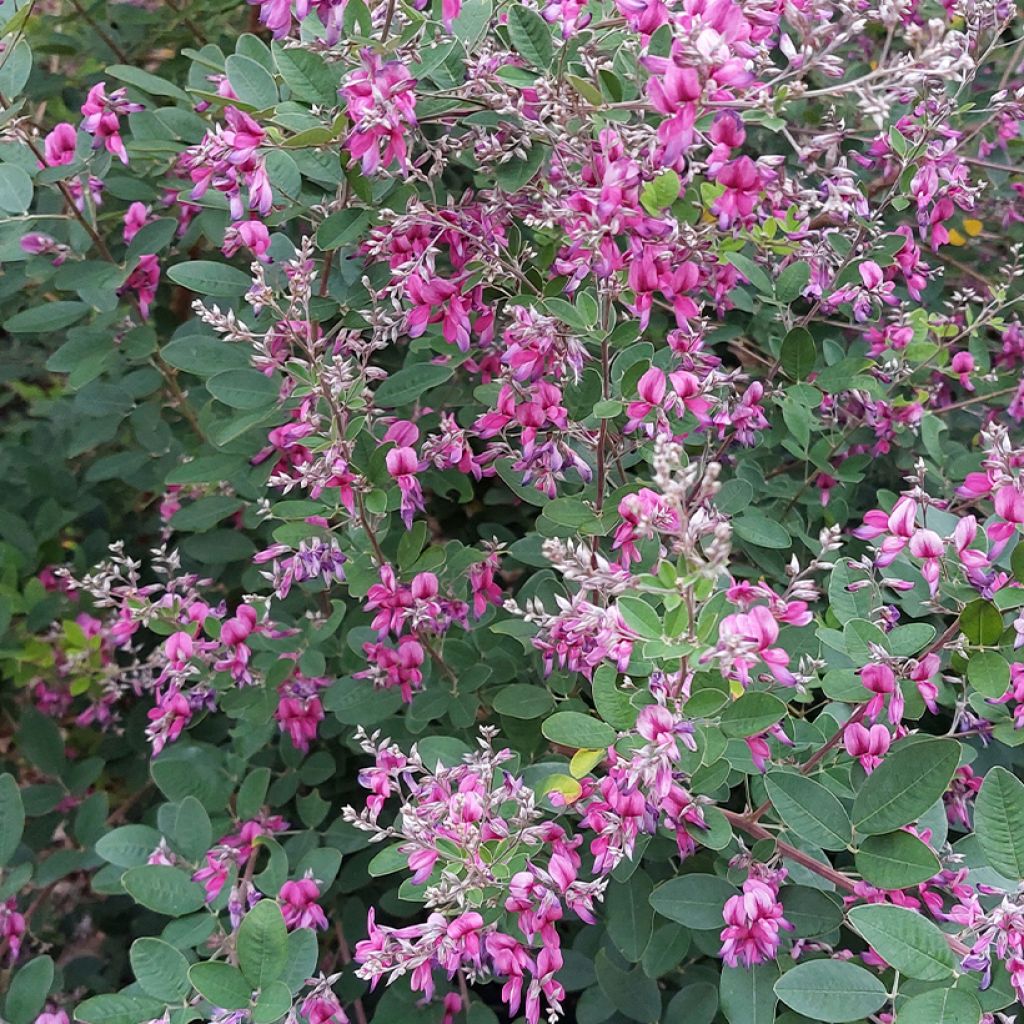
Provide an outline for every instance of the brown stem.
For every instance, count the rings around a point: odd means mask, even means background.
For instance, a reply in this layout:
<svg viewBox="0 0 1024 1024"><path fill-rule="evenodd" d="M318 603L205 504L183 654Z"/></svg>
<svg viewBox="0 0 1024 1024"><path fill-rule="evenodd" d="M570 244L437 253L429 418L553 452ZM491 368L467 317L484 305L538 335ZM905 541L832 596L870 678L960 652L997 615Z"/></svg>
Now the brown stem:
<svg viewBox="0 0 1024 1024"><path fill-rule="evenodd" d="M334 925L334 931L338 946L338 956L343 964L347 966L352 962L352 957L340 920L335 920ZM357 997L351 1004L354 1013L358 1024L367 1024L366 1014L360 998Z"/></svg>
<svg viewBox="0 0 1024 1024"><path fill-rule="evenodd" d="M193 432L202 443L207 443L207 438L194 411L189 404L186 396L177 380L177 371L166 363L158 352L153 358L154 364L161 375L173 399L176 410L186 420Z"/></svg>
<svg viewBox="0 0 1024 1024"><path fill-rule="evenodd" d="M760 840L769 839L774 841L781 855L803 866L842 889L852 893L856 887L853 880L830 865L826 865L803 851L780 839L762 825L740 814L727 810L721 811L733 827L738 828L754 838Z"/></svg>
<svg viewBox="0 0 1024 1024"><path fill-rule="evenodd" d="M78 14L93 30L97 35L114 54L122 64L129 64L128 55L76 0L70 0L71 5Z"/></svg>
<svg viewBox="0 0 1024 1024"><path fill-rule="evenodd" d="M388 6L386 11L384 23L382 28L381 41L383 45L387 40L394 15L396 6L396 0L388 0Z"/></svg>
<svg viewBox="0 0 1024 1024"><path fill-rule="evenodd" d="M370 542L376 560L379 566L387 565L388 561L383 552L366 512L362 495L358 495L357 500L360 522Z"/></svg>
<svg viewBox="0 0 1024 1024"><path fill-rule="evenodd" d="M422 646L426 649L431 658L448 680L452 687L451 692L452 696L458 696L458 679L449 665L444 661L442 656L431 643L423 634L417 634L417 637Z"/></svg>

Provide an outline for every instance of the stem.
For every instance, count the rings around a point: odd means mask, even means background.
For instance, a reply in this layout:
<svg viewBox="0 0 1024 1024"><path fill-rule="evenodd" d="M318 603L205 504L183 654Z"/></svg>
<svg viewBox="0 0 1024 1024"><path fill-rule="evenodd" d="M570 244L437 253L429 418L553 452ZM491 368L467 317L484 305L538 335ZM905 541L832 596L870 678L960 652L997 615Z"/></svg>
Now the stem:
<svg viewBox="0 0 1024 1024"><path fill-rule="evenodd" d="M352 961L350 949L344 934L340 920L335 920L334 931L338 946L337 955L343 965L349 965ZM366 1014L360 998L357 997L351 1005L356 1018L357 1024L367 1024Z"/></svg>
<svg viewBox="0 0 1024 1024"><path fill-rule="evenodd" d="M807 868L821 877L833 883L836 887L852 893L856 887L853 880L830 865L824 864L803 851L780 839L762 825L740 814L727 810L721 811L733 827L738 828L757 840L770 839L775 843L781 855Z"/></svg>
<svg viewBox="0 0 1024 1024"><path fill-rule="evenodd" d="M161 375L173 399L176 410L186 421L194 433L201 442L206 443L207 439L195 413L188 403L187 397L177 381L177 371L166 363L158 352L153 358L153 363Z"/></svg>
<svg viewBox="0 0 1024 1024"><path fill-rule="evenodd" d="M396 0L388 0L388 6L386 11L384 23L382 28L381 41L383 45L387 40L394 15L396 6Z"/></svg>
<svg viewBox="0 0 1024 1024"><path fill-rule="evenodd" d="M71 5L79 16L95 31L97 35L118 59L123 64L129 64L128 55L76 0L70 0Z"/></svg>

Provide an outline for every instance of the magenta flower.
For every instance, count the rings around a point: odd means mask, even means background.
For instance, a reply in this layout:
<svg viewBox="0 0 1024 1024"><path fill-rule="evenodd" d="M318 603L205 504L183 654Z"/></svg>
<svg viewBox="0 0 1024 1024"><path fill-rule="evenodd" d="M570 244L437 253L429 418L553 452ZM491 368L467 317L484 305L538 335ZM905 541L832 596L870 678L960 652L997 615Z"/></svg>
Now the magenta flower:
<svg viewBox="0 0 1024 1024"><path fill-rule="evenodd" d="M311 928L323 930L328 927L328 922L323 910L318 903L321 893L317 883L308 872L305 877L297 881L286 881L279 891L279 899L286 926L291 929L302 928Z"/></svg>
<svg viewBox="0 0 1024 1024"><path fill-rule="evenodd" d="M65 165L72 163L75 157L77 141L77 132L73 125L67 122L60 122L47 135L44 141L44 157L46 165L50 167Z"/></svg>
<svg viewBox="0 0 1024 1024"><path fill-rule="evenodd" d="M144 109L140 104L128 102L125 88L119 88L107 95L105 89L106 82L99 82L91 88L81 110L83 116L82 129L94 137L94 148L102 147L127 165L128 155L120 133L120 116ZM66 132L57 151L62 154L66 152L68 141ZM59 160L62 164L71 160Z"/></svg>
<svg viewBox="0 0 1024 1024"><path fill-rule="evenodd" d="M891 743L890 733L884 725L876 724L868 728L858 722L850 722L845 728L843 734L843 743L848 754L858 759L863 769L869 774L880 764Z"/></svg>
<svg viewBox="0 0 1024 1024"><path fill-rule="evenodd" d="M349 73L339 91L347 104L347 112L352 125L346 143L354 159L360 160L364 174L372 174L381 169L387 170L396 161L405 172L409 170L407 138L417 123L415 111L415 80L404 65L397 61L383 62L380 56L367 49L362 52L362 66Z"/></svg>
<svg viewBox="0 0 1024 1024"><path fill-rule="evenodd" d="M736 967L741 963L747 967L774 960L778 953L781 940L780 929L792 930L794 926L785 919L783 907L778 900L777 886L758 878L747 878L741 894L730 897L722 908L726 926L721 933L722 945L720 953L727 966Z"/></svg>

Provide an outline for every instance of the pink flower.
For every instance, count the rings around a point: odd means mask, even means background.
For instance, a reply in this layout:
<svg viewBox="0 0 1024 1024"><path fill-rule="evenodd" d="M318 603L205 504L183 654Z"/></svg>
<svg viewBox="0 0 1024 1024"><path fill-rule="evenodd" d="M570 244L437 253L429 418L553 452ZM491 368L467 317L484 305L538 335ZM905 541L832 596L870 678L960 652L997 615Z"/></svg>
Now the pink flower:
<svg viewBox="0 0 1024 1024"><path fill-rule="evenodd" d="M928 654L915 664L909 673L909 679L914 683L930 712L934 714L938 711L936 700L938 693L937 685L933 681L940 668L940 658L935 654Z"/></svg>
<svg viewBox="0 0 1024 1024"><path fill-rule="evenodd" d="M173 667L181 670L193 655L193 637L187 633L180 631L173 634L165 641L164 648L165 655Z"/></svg>
<svg viewBox="0 0 1024 1024"><path fill-rule="evenodd" d="M128 156L120 132L120 116L143 109L141 105L128 102L125 88L118 88L108 96L105 91L106 82L99 82L91 88L81 110L83 116L82 129L94 137L94 148L103 147L124 164L128 164Z"/></svg>
<svg viewBox="0 0 1024 1024"><path fill-rule="evenodd" d="M304 752L308 752L311 744L317 737L319 723L324 719L324 709L318 696L314 695L299 696L291 693L281 696L274 716L283 732L287 732L294 746Z"/></svg>
<svg viewBox="0 0 1024 1024"><path fill-rule="evenodd" d="M953 357L951 361L951 368L952 372L958 375L961 386L968 391L975 391L974 383L970 380L970 374L974 372L975 368L975 364L973 356L968 352L958 352Z"/></svg>
<svg viewBox="0 0 1024 1024"><path fill-rule="evenodd" d="M788 669L789 655L784 649L772 646L778 638L779 629L776 621L768 607L759 604L748 612L725 616L719 627L719 650L727 655L738 678L746 686L750 681L749 670L760 657L776 680L786 685L795 685L796 679Z"/></svg>
<svg viewBox="0 0 1024 1024"><path fill-rule="evenodd" d="M722 946L720 953L727 966L736 967L741 963L747 967L774 960L778 953L780 942L780 929L792 930L794 926L785 919L783 907L778 900L777 886L757 878L750 878L743 884L743 893L730 897L725 903L723 914L726 926L721 933Z"/></svg>
<svg viewBox="0 0 1024 1024"><path fill-rule="evenodd" d="M904 703L903 697L892 669L885 665L872 663L862 668L860 672L862 684L874 695L867 704L866 715L873 719L877 719L884 708L886 697L890 697L889 706L889 719L892 724L898 725L902 718Z"/></svg>
<svg viewBox="0 0 1024 1024"><path fill-rule="evenodd" d="M151 211L149 207L140 202L132 202L129 207L124 217L123 238L126 244L131 242L134 237L149 220Z"/></svg>
<svg viewBox="0 0 1024 1024"><path fill-rule="evenodd" d="M712 212L717 214L719 226L723 231L736 222L744 223L748 222L756 205L763 187L757 166L748 156L742 156L720 168L716 176L716 181L725 187L725 191L712 203Z"/></svg>
<svg viewBox="0 0 1024 1024"><path fill-rule="evenodd" d="M369 175L380 169L388 169L396 160L403 170L409 170L407 140L416 124L415 105L415 80L400 61L383 62L379 55L366 48L362 53L362 66L348 73L340 91L347 104L347 112L352 125L346 143L353 157L361 161L363 172Z"/></svg>
<svg viewBox="0 0 1024 1024"><path fill-rule="evenodd" d="M870 729L857 722L850 722L844 730L843 737L844 746L850 756L857 758L865 771L870 774L881 762L891 743L891 736L886 727L880 724L871 725Z"/></svg>
<svg viewBox="0 0 1024 1024"><path fill-rule="evenodd" d="M146 713L151 724L146 728L146 734L152 743L154 756L158 755L167 744L176 740L191 720L193 712L188 699L177 689L172 687L157 698L156 706Z"/></svg>
<svg viewBox="0 0 1024 1024"><path fill-rule="evenodd" d="M337 998L327 984L323 984L303 1000L299 1012L301 1020L308 1024L349 1024L349 1019Z"/></svg>
<svg viewBox="0 0 1024 1024"><path fill-rule="evenodd" d="M155 298L160 277L160 269L157 255L147 254L140 257L136 266L127 277L124 283L118 290L118 294L122 295L129 292L134 292L138 303L140 313L143 319L148 319L150 306Z"/></svg>
<svg viewBox="0 0 1024 1024"><path fill-rule="evenodd" d="M317 902L321 894L317 882L309 874L298 881L286 881L279 891L279 899L286 925L289 929L304 928L327 929L328 922L323 910Z"/></svg>
<svg viewBox="0 0 1024 1024"><path fill-rule="evenodd" d="M65 122L61 122L54 127L44 140L44 159L47 166L52 167L70 164L74 161L77 141L77 132L72 124Z"/></svg>
<svg viewBox="0 0 1024 1024"><path fill-rule="evenodd" d="M421 463L414 449L410 447L398 447L390 450L385 457L385 462L388 473L397 481L401 495L401 515L407 529L411 529L413 516L416 510L424 511L423 494L417 475L425 466Z"/></svg>
<svg viewBox="0 0 1024 1024"><path fill-rule="evenodd" d="M22 943L26 930L26 922L24 917L17 909L17 903L13 896L4 901L0 901L0 942L6 943L6 958L8 964L13 964L19 957Z"/></svg>
<svg viewBox="0 0 1024 1024"><path fill-rule="evenodd" d="M63 264L71 253L70 247L57 242L53 237L43 233L31 232L21 237L20 246L22 251L30 255L53 255L52 265L59 266Z"/></svg>
<svg viewBox="0 0 1024 1024"><path fill-rule="evenodd" d="M261 222L257 220L249 220L230 225L225 233L222 251L225 256L232 257L243 248L248 248L255 257L262 262L269 262L267 255L270 245L270 237L267 227Z"/></svg>
<svg viewBox="0 0 1024 1024"><path fill-rule="evenodd" d="M937 593L941 559L945 551L944 544L941 537L932 530L917 530L910 539L909 546L910 553L915 557L923 560L922 575L928 583L930 591L933 596Z"/></svg>

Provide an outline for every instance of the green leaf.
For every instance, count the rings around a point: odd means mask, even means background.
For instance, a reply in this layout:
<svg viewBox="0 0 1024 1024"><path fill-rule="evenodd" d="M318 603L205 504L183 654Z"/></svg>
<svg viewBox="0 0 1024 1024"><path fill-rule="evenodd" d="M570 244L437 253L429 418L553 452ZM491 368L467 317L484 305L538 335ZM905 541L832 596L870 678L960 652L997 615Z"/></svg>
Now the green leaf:
<svg viewBox="0 0 1024 1024"><path fill-rule="evenodd" d="M843 916L843 910L838 898L830 893L812 887L790 885L783 888L780 893L780 900L784 908L785 916L794 926L793 936L797 938L810 938L828 934L841 927Z"/></svg>
<svg viewBox="0 0 1024 1024"><path fill-rule="evenodd" d="M281 1018L291 1009L292 1001L292 995L287 985L279 981L273 981L260 992L253 1011L253 1024L271 1024Z"/></svg>
<svg viewBox="0 0 1024 1024"><path fill-rule="evenodd" d="M604 749L616 741L616 731L603 722L584 713L572 711L565 711L556 713L544 721L541 730L543 735L552 742L564 746L577 749Z"/></svg>
<svg viewBox="0 0 1024 1024"><path fill-rule="evenodd" d="M898 1024L979 1024L983 1011L981 1003L969 992L954 988L941 988L920 994L909 1000L900 1007L898 1015Z"/></svg>
<svg viewBox="0 0 1024 1024"><path fill-rule="evenodd" d="M865 880L876 887L889 890L902 889L922 883L935 876L941 870L937 855L926 843L904 830L866 837L856 854L856 867Z"/></svg>
<svg viewBox="0 0 1024 1024"><path fill-rule="evenodd" d="M146 864L149 857L160 843L161 835L157 830L145 825L132 824L117 828L101 837L95 844L96 853L111 864L126 868L141 866Z"/></svg>
<svg viewBox="0 0 1024 1024"><path fill-rule="evenodd" d="M930 920L913 910L892 905L872 904L852 908L847 915L853 927L888 964L906 976L923 981L941 981L951 976L957 965L944 935Z"/></svg>
<svg viewBox="0 0 1024 1024"><path fill-rule="evenodd" d="M392 689L381 689L347 678L332 686L326 693L323 700L324 707L331 712L344 724L352 725L359 724L368 725L381 721L397 711L402 705L401 694Z"/></svg>
<svg viewBox="0 0 1024 1024"><path fill-rule="evenodd" d="M179 803L174 818L172 832L169 837L181 854L193 862L199 862L212 844L212 826L206 810L196 797L191 795L186 797Z"/></svg>
<svg viewBox="0 0 1024 1024"><path fill-rule="evenodd" d="M547 24L538 13L520 4L514 4L508 12L508 31L510 40L515 50L535 67L544 70L551 66L553 54L553 46L551 33Z"/></svg>
<svg viewBox="0 0 1024 1024"><path fill-rule="evenodd" d="M995 651L986 651L973 654L967 663L967 678L972 687L984 696L991 698L1001 697L1009 687L1010 679L1010 667L1005 657Z"/></svg>
<svg viewBox="0 0 1024 1024"><path fill-rule="evenodd" d="M50 956L42 955L30 960L18 969L10 983L4 1005L4 1016L8 1024L31 1024L43 1008L54 979L54 962ZM2 835L2 824L0 824L0 835Z"/></svg>
<svg viewBox="0 0 1024 1024"><path fill-rule="evenodd" d="M849 816L843 805L826 787L810 778L796 773L779 771L769 774L765 780L768 795L776 811L788 827L802 838L826 850L844 850L852 839L852 828Z"/></svg>
<svg viewBox="0 0 1024 1024"><path fill-rule="evenodd" d="M62 330L79 320L89 312L89 307L86 303L77 301L57 301L44 303L16 314L3 323L4 328L11 333L42 333Z"/></svg>
<svg viewBox="0 0 1024 1024"><path fill-rule="evenodd" d="M733 529L737 536L750 543L761 547L773 549L788 549L793 541L785 527L757 512L747 512L733 520Z"/></svg>
<svg viewBox="0 0 1024 1024"><path fill-rule="evenodd" d="M200 909L204 904L204 893L202 888L190 879L189 875L175 867L148 864L128 869L122 879L123 886L136 902L149 909L166 916L179 917Z"/></svg>
<svg viewBox="0 0 1024 1024"><path fill-rule="evenodd" d="M221 262L198 260L176 264L167 271L168 278L173 282L200 295L228 298L242 296L250 287L252 282L249 274Z"/></svg>
<svg viewBox="0 0 1024 1024"><path fill-rule="evenodd" d="M152 96L160 96L178 100L188 106L192 105L193 101L189 94L165 78L146 72L139 68L130 65L116 64L107 67L106 71L111 77L142 90Z"/></svg>
<svg viewBox="0 0 1024 1024"><path fill-rule="evenodd" d="M732 252L724 254L724 260L737 268L740 272L761 295L771 296L774 292L773 282L766 272L749 257L741 253Z"/></svg>
<svg viewBox="0 0 1024 1024"><path fill-rule="evenodd" d="M241 348L213 338L198 335L178 338L170 342L162 348L160 354L164 361L177 369L202 377L208 377L226 370L249 366L249 357Z"/></svg>
<svg viewBox="0 0 1024 1024"><path fill-rule="evenodd" d="M772 962L748 968L723 969L720 978L719 1000L722 1013L730 1024L770 1024L774 1021L777 999L774 987L779 976L779 967Z"/></svg>
<svg viewBox="0 0 1024 1024"><path fill-rule="evenodd" d="M1019 540L1012 550L1010 561L1011 571L1014 578L1018 583L1024 583L1024 544Z"/></svg>
<svg viewBox="0 0 1024 1024"><path fill-rule="evenodd" d="M378 851L370 861L367 867L367 873L372 877L379 877L394 873L408 868L408 854L401 852L400 848L403 844L399 843L388 846Z"/></svg>
<svg viewBox="0 0 1024 1024"><path fill-rule="evenodd" d="M20 844L25 822L25 812L19 787L12 775L6 773L0 776L0 868L8 863Z"/></svg>
<svg viewBox="0 0 1024 1024"><path fill-rule="evenodd" d="M799 297L806 287L810 278L810 268L808 262L800 261L787 266L781 273L775 283L775 295L778 301L785 304L791 303Z"/></svg>
<svg viewBox="0 0 1024 1024"><path fill-rule="evenodd" d="M660 638L663 634L663 626L660 615L647 601L635 596L624 595L618 598L616 605L627 627L644 637L651 638Z"/></svg>
<svg viewBox="0 0 1024 1024"><path fill-rule="evenodd" d="M649 898L651 906L660 914L668 919L698 930L720 929L724 927L723 908L726 901L738 892L734 886L719 876L707 874L688 874L671 879L655 888Z"/></svg>
<svg viewBox="0 0 1024 1024"><path fill-rule="evenodd" d="M32 708L27 710L21 717L16 737L16 743L22 754L34 765L46 774L57 776L62 774L66 766L65 746L63 737L57 724L51 719Z"/></svg>
<svg viewBox="0 0 1024 1024"><path fill-rule="evenodd" d="M221 565L229 562L246 561L256 553L256 547L252 540L243 533L230 529L217 529L209 532L190 536L182 542L181 549L188 557L207 565Z"/></svg>
<svg viewBox="0 0 1024 1024"><path fill-rule="evenodd" d="M1001 766L995 766L988 772L975 802L974 817L975 832L990 866L1004 876L1013 880L1024 880L1024 784L1009 771Z"/></svg>
<svg viewBox="0 0 1024 1024"><path fill-rule="evenodd" d="M959 763L960 747L956 741L945 739L927 739L914 742L898 744L867 779L856 798L853 810L853 825L861 835L876 835L893 831L917 820L941 798Z"/></svg>
<svg viewBox="0 0 1024 1024"><path fill-rule="evenodd" d="M492 700L491 706L498 714L517 719L528 720L541 717L549 712L553 706L553 699L549 691L544 687L528 684L510 684L498 691Z"/></svg>
<svg viewBox="0 0 1024 1024"><path fill-rule="evenodd" d="M969 603L960 615L960 628L971 643L977 645L990 645L998 642L1003 632L1003 622L1001 612L991 603L980 598Z"/></svg>
<svg viewBox="0 0 1024 1024"><path fill-rule="evenodd" d="M258 109L266 109L274 106L278 101L278 90L273 77L267 69L251 58L238 54L234 54L226 57L225 68L229 83L239 100Z"/></svg>
<svg viewBox="0 0 1024 1024"><path fill-rule="evenodd" d="M261 988L280 977L284 972L288 961L287 930L280 907L273 900L263 899L245 916L238 930L237 947L239 963L242 972L254 988Z"/></svg>
<svg viewBox="0 0 1024 1024"><path fill-rule="evenodd" d="M817 354L813 338L807 329L799 327L789 331L783 340L780 352L780 360L783 370L791 379L798 380L805 379L815 366Z"/></svg>
<svg viewBox="0 0 1024 1024"><path fill-rule="evenodd" d="M654 931L641 960L643 970L648 977L659 978L673 970L680 964L690 947L691 939L690 930L675 922L662 925ZM715 1004L717 1007L717 992L715 992Z"/></svg>
<svg viewBox="0 0 1024 1024"><path fill-rule="evenodd" d="M840 560L836 564L830 576L828 592L830 609L843 624L853 618L867 619L872 613L873 604L870 590L862 589L851 592L847 589L854 582L865 578L863 573L853 569L848 561Z"/></svg>
<svg viewBox="0 0 1024 1024"><path fill-rule="evenodd" d="M271 406L277 401L279 393L279 384L277 380L267 376L253 368L240 368L223 371L212 376L207 382L207 390L219 401L232 408L244 410L252 410Z"/></svg>
<svg viewBox="0 0 1024 1024"><path fill-rule="evenodd" d="M643 871L637 871L624 883L611 882L605 894L604 915L609 938L624 958L632 963L639 963L652 938L654 922L654 910L649 901L653 886L649 877Z"/></svg>
<svg viewBox="0 0 1024 1024"><path fill-rule="evenodd" d="M653 216L657 216L664 210L671 206L679 197L681 190L681 182L677 173L671 169L662 172L643 186L640 197L642 205Z"/></svg>
<svg viewBox="0 0 1024 1024"><path fill-rule="evenodd" d="M242 502L238 499L223 495L212 495L186 505L174 514L171 520L171 527L178 531L200 531L209 529L242 507Z"/></svg>
<svg viewBox="0 0 1024 1024"><path fill-rule="evenodd" d="M272 47L277 68L284 82L291 91L294 98L306 103L336 106L338 91L338 76L319 55L301 47L286 48L276 39Z"/></svg>
<svg viewBox="0 0 1024 1024"><path fill-rule="evenodd" d="M379 405L386 408L391 408L407 404L417 399L427 391L442 384L452 377L454 371L453 367L429 363L425 363L407 367L388 377L377 390L374 397Z"/></svg>
<svg viewBox="0 0 1024 1024"><path fill-rule="evenodd" d="M129 259L143 255L160 253L173 239L179 226L174 218L158 218L142 227L131 240L128 251Z"/></svg>
<svg viewBox="0 0 1024 1024"><path fill-rule="evenodd" d="M0 210L13 214L21 214L26 212L31 205L33 197L33 183L27 172L20 167L12 163L1 163L0 168Z"/></svg>
<svg viewBox="0 0 1024 1024"><path fill-rule="evenodd" d="M15 100L20 96L31 74L33 65L33 54L28 42L23 37L18 39L16 45L10 50L10 41L5 44L8 48L4 54L4 59L0 66L0 93ZM24 27L35 10L30 4L22 7L3 25L3 34L9 36L18 31L23 31Z"/></svg>
<svg viewBox="0 0 1024 1024"><path fill-rule="evenodd" d="M783 701L771 694L759 691L749 691L727 707L721 717L721 730L724 735L730 737L748 737L763 731L782 719L786 715L787 707Z"/></svg>
<svg viewBox="0 0 1024 1024"><path fill-rule="evenodd" d="M239 969L229 964L221 962L205 962L194 964L189 970L189 979L194 988L213 1005L221 1009L236 1010L248 1008L252 994L251 987Z"/></svg>
<svg viewBox="0 0 1024 1024"><path fill-rule="evenodd" d="M85 1024L141 1024L146 1021L158 1018L165 1011L165 1006L160 1002L149 997L131 996L120 994L107 994L93 997L84 1001L75 1008L75 1018Z"/></svg>
<svg viewBox="0 0 1024 1024"><path fill-rule="evenodd" d="M315 932L308 928L300 928L288 933L286 966L281 979L293 994L298 992L315 972L319 950Z"/></svg>
<svg viewBox="0 0 1024 1024"><path fill-rule="evenodd" d="M595 963L598 985L611 1006L630 1019L645 1024L656 1024L661 1014L661 996L657 981L646 977L639 967L626 972L612 962L603 950L596 955Z"/></svg>
<svg viewBox="0 0 1024 1024"><path fill-rule="evenodd" d="M358 240L370 222L369 212L361 209L350 208L338 211L328 216L321 224L317 232L317 243L320 248L327 250L334 250Z"/></svg>
<svg viewBox="0 0 1024 1024"><path fill-rule="evenodd" d="M493 14L493 0L464 0L459 15L454 21L452 27L452 32L455 37L465 43L468 50L480 38L487 27Z"/></svg>
<svg viewBox="0 0 1024 1024"><path fill-rule="evenodd" d="M189 964L184 955L168 943L157 938L145 937L133 941L130 951L130 960L133 972L140 986L146 994L169 1004L181 1003L190 992Z"/></svg>
<svg viewBox="0 0 1024 1024"><path fill-rule="evenodd" d="M783 975L775 985L775 993L790 1008L814 1021L830 1024L858 1021L874 1013L884 1005L888 995L881 982L865 969L849 961L829 960L813 960L801 963Z"/></svg>
<svg viewBox="0 0 1024 1024"><path fill-rule="evenodd" d="M612 666L604 665L597 669L592 680L592 693L595 706L601 718L616 730L623 731L633 728L636 722L638 713L637 708L633 706L628 693L616 687L616 672Z"/></svg>
<svg viewBox="0 0 1024 1024"><path fill-rule="evenodd" d="M538 142L534 142L524 157L515 156L494 168L497 182L504 191L511 193L516 192L532 180L550 154L550 149Z"/></svg>

